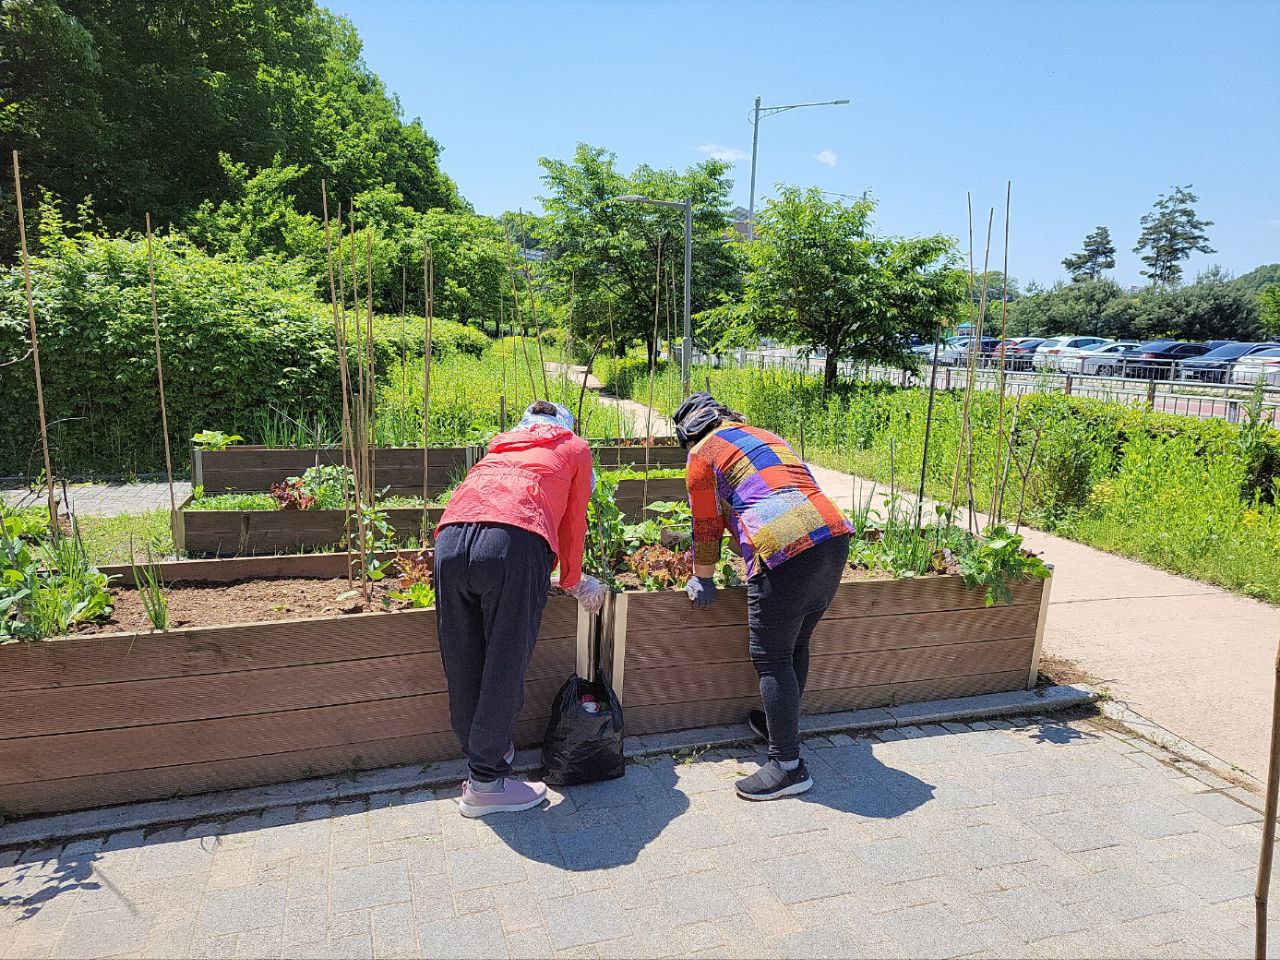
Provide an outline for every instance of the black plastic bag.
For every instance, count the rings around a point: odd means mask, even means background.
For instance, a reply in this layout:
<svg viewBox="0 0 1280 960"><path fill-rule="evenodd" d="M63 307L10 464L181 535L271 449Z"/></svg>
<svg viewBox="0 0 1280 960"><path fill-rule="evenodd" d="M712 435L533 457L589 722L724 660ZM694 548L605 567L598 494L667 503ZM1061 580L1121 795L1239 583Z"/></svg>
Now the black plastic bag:
<svg viewBox="0 0 1280 960"><path fill-rule="evenodd" d="M622 707L613 691L599 674L594 684L574 674L560 689L553 704L551 716L544 739L542 779L550 785L563 786L615 779L625 774L623 746L623 716ZM584 694L593 698L598 710L592 712L582 701Z"/></svg>

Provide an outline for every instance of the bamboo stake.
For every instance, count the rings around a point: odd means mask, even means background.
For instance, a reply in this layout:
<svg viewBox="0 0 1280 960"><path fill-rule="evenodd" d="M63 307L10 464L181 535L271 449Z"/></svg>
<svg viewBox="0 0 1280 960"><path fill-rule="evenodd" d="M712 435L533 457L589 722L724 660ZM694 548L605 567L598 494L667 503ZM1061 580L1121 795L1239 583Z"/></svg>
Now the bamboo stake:
<svg viewBox="0 0 1280 960"><path fill-rule="evenodd" d="M1278 793L1280 789L1280 648L1277 649L1268 772L1264 809L1263 835L1255 891L1255 960L1265 960L1267 940L1267 913L1276 827Z"/></svg>
<svg viewBox="0 0 1280 960"><path fill-rule="evenodd" d="M597 344L592 353L586 369L583 374L581 387L579 393L577 408L576 422L579 428L580 435L584 435L582 425L582 412L588 380L591 368L597 356L605 342L605 337L601 336Z"/></svg>
<svg viewBox="0 0 1280 960"><path fill-rule="evenodd" d="M536 399L537 389L527 345L524 326L520 314L520 301L513 255L511 234L507 232L506 237L508 270L510 277L513 297L514 327L518 329L519 340L524 358L526 369L530 379L532 393Z"/></svg>
<svg viewBox="0 0 1280 960"><path fill-rule="evenodd" d="M148 211L146 215L147 247L150 301L156 362L166 470L171 510L171 519L177 513L170 445L159 329L158 322L158 312L155 288L151 219Z"/></svg>
<svg viewBox="0 0 1280 960"><path fill-rule="evenodd" d="M968 218L969 256L969 282L966 287L966 296L969 302L970 329L973 330L974 310L972 291L976 282L974 260L972 202L971 192L966 194ZM960 470L965 438L964 429L964 419L962 418L957 440L956 457L949 503L949 513L953 515L958 499L959 490ZM966 384L965 405L968 400L968 384Z"/></svg>
<svg viewBox="0 0 1280 960"><path fill-rule="evenodd" d="M662 262L662 235L659 235L657 246L657 267L655 279L654 347L649 356L649 385L646 415L646 427L647 441L645 445L645 460L642 487L642 512L647 504L647 490L653 441L652 423L656 366L657 342L660 306L662 298L661 270Z"/></svg>
<svg viewBox="0 0 1280 960"><path fill-rule="evenodd" d="M528 259L527 256L524 260L524 270L526 285L528 291L531 317L534 327L538 351L538 357L542 375L544 394L548 401L550 392L547 378L545 361L541 336L541 329L536 310L536 302ZM521 208L518 212L521 235L521 248L523 256L526 247L526 236L524 226L523 212Z"/></svg>
<svg viewBox="0 0 1280 960"><path fill-rule="evenodd" d="M992 502L990 506L990 512L995 523L1001 522L1002 502L1000 496L1003 492L1000 477L1003 452L1005 383L1007 322L1008 266L1010 217L1011 205L1011 179L1007 183L1006 204L1006 213L1004 227L1004 252L1003 259L1000 350L998 371L997 430L993 476Z"/></svg>
<svg viewBox="0 0 1280 960"><path fill-rule="evenodd" d="M340 381L342 396L342 418L341 433L344 473L349 469L347 450L350 433L350 414L348 402L348 377L344 344L344 325L340 318L339 293L335 283L334 262L327 197L327 182L322 178L322 207L330 293L336 344L338 348ZM351 519L349 499L346 494L344 477L343 486L344 528L347 532L347 557L348 585L352 583L350 543L350 523ZM339 235L339 262L341 265L341 204L338 213ZM346 310L344 299L342 309ZM339 272L339 284L342 277Z"/></svg>
<svg viewBox="0 0 1280 960"><path fill-rule="evenodd" d="M989 210L989 218L984 263L983 281L977 325L974 341L975 345L970 351L969 383L967 393L970 398L976 386L977 373L987 306L987 300L990 244L994 213L994 207ZM971 403L966 402L964 412L964 428L967 435L966 452L967 456L966 475L968 498L968 509L967 524L974 535L978 534L973 483L973 437L970 416Z"/></svg>
<svg viewBox="0 0 1280 960"><path fill-rule="evenodd" d="M377 420L376 352L373 329L372 228L366 227L367 299L366 308L366 347L368 366L368 414L370 439L369 456L369 474L371 495L376 497L376 480Z"/></svg>
<svg viewBox="0 0 1280 960"><path fill-rule="evenodd" d="M434 272L433 251L430 239L424 237L424 328L423 435L423 478L422 495L423 499L422 542L426 544L428 519L427 507L428 499L429 453L429 411L430 379L432 360L434 298Z"/></svg>
<svg viewBox="0 0 1280 960"><path fill-rule="evenodd" d="M42 450L46 484L51 540L56 543L59 538L58 514L51 463L36 319L34 305L27 243L18 151L14 149L12 153L15 185L15 193L27 307Z"/></svg>
<svg viewBox="0 0 1280 960"><path fill-rule="evenodd" d="M612 315L612 300L606 302L607 316L610 332L610 337L613 347L613 355L612 361L615 365L619 362L618 351L618 343ZM615 403L615 409L617 413L618 429L617 438L622 440L623 434L623 412L621 402Z"/></svg>
<svg viewBox="0 0 1280 960"><path fill-rule="evenodd" d="M400 337L402 358L401 373L401 399L397 441L397 445L408 446L405 442L407 435L407 358L408 351L406 332L406 326L407 312L406 308L407 296L407 266L402 263L402 288Z"/></svg>

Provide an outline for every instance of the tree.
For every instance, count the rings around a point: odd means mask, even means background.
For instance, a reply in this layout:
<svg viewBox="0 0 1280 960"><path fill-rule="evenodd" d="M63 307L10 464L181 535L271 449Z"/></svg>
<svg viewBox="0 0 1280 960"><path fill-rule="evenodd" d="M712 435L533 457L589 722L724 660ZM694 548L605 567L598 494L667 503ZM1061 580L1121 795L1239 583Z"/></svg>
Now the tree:
<svg viewBox="0 0 1280 960"><path fill-rule="evenodd" d="M841 360L900 361L905 357L910 336L931 337L938 323L954 321L962 310L967 276L958 268L954 240L941 235L912 238L876 237L872 232L871 216L876 204L868 198L847 203L826 199L819 190L785 187L757 213L754 242L742 244L749 266L740 311L761 335L825 350L824 389L833 388Z"/></svg>
<svg viewBox="0 0 1280 960"><path fill-rule="evenodd" d="M729 165L711 158L680 173L641 165L627 175L616 168L616 154L580 142L571 161L541 158L548 195L542 198L547 215L537 221L538 246L551 255L541 266L543 279L557 284L559 297L566 300L572 287L574 336L596 337L615 333L619 348L640 340L655 352L654 319L658 248L661 243L663 303L668 309L673 300L677 317L682 305L683 213L677 209L614 200L629 193L667 201L693 200L692 303L695 312L717 305L740 283L736 261L725 239L728 226ZM666 335L666 320L658 321L660 336Z"/></svg>
<svg viewBox="0 0 1280 960"><path fill-rule="evenodd" d="M1274 339L1280 336L1280 284L1273 284L1263 288L1258 297L1259 321L1266 337Z"/></svg>
<svg viewBox="0 0 1280 960"><path fill-rule="evenodd" d="M1099 279L1103 271L1113 269L1115 265L1115 248L1111 240L1109 229L1105 226L1100 225L1085 238L1082 251L1064 258L1062 264L1071 274L1073 282Z"/></svg>
<svg viewBox="0 0 1280 960"><path fill-rule="evenodd" d="M1140 218L1143 229L1133 252L1141 254L1141 258L1148 268L1141 273L1150 278L1153 285L1174 285L1179 281L1182 273L1181 261L1187 259L1193 252L1210 253L1216 252L1208 243L1207 227L1212 226L1214 222L1198 219L1193 206L1199 199L1188 186L1175 185L1171 193L1159 197L1152 210Z"/></svg>
<svg viewBox="0 0 1280 960"><path fill-rule="evenodd" d="M416 120L403 119L399 102L362 60L360 40L352 24L306 0L207 0L201 3L122 0L6 0L0 4L0 138L20 151L29 188L43 186L73 204L91 193L108 228L136 230L148 209L157 223L183 224L202 201L217 203L234 195L237 187L220 155L253 169L297 167L295 188L304 212L320 213L320 178L328 178L331 195L342 198L391 183L414 209L465 209L455 186L438 165L439 147ZM10 258L13 244L0 241L0 256Z"/></svg>

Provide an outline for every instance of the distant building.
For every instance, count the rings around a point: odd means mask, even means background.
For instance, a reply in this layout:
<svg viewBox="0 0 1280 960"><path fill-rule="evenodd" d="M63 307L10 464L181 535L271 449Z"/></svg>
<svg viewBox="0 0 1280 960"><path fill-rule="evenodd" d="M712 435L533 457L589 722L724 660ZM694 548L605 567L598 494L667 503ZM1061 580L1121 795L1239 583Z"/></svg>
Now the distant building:
<svg viewBox="0 0 1280 960"><path fill-rule="evenodd" d="M749 210L740 206L736 206L729 212L729 216L732 222L732 228L741 238L746 238L749 234L748 226L749 222Z"/></svg>

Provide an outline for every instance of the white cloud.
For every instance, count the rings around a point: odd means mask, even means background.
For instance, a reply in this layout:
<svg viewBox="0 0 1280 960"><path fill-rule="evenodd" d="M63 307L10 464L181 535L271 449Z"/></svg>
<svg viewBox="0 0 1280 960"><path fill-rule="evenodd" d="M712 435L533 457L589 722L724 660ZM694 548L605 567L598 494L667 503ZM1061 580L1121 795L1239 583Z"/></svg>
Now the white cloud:
<svg viewBox="0 0 1280 960"><path fill-rule="evenodd" d="M1276 227L1280 227L1280 218L1271 218L1265 221L1266 225Z"/></svg>
<svg viewBox="0 0 1280 960"><path fill-rule="evenodd" d="M836 167L838 160L837 153L829 149L824 149L814 156L820 162L830 167Z"/></svg>
<svg viewBox="0 0 1280 960"><path fill-rule="evenodd" d="M742 149L715 144L702 144L696 149L712 158L727 162L747 160L749 155Z"/></svg>

